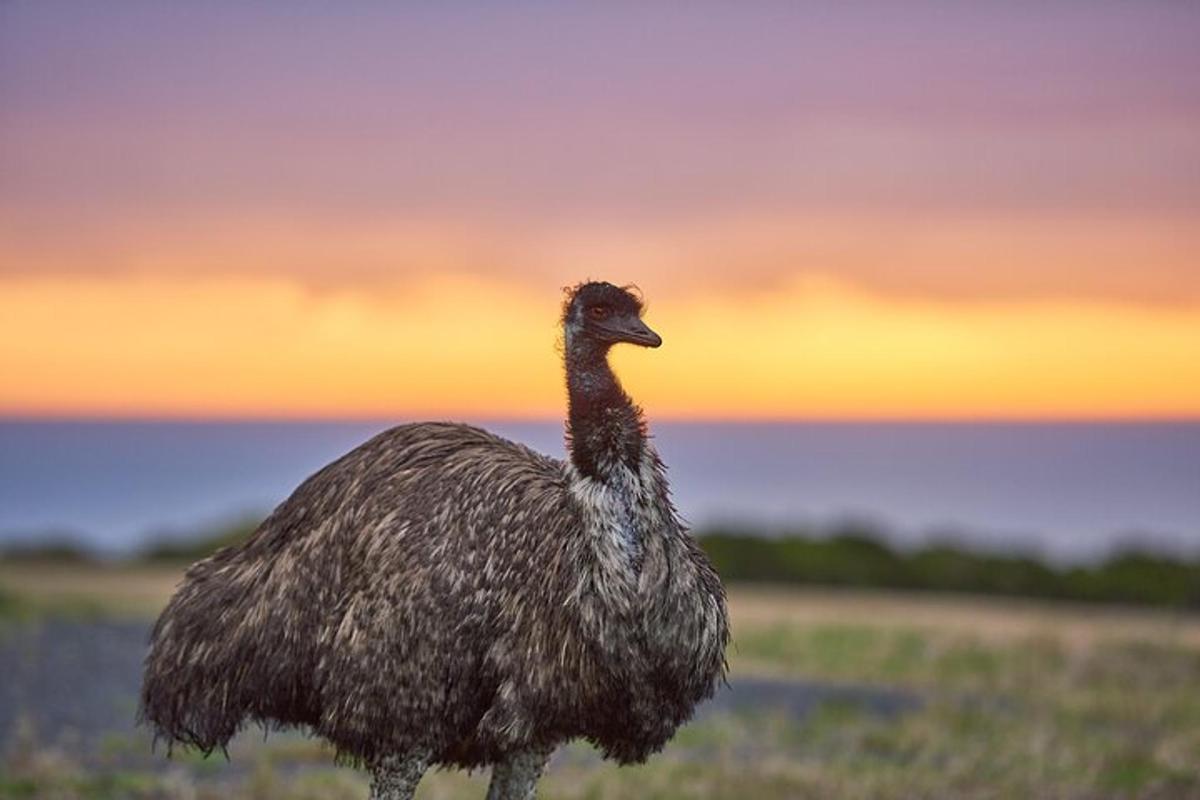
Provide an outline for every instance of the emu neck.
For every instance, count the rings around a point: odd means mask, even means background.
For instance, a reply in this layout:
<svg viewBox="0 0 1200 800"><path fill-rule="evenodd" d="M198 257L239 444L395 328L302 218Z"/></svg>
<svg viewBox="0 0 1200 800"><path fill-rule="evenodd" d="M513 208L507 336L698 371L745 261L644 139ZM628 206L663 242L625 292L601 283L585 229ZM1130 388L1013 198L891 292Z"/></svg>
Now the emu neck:
<svg viewBox="0 0 1200 800"><path fill-rule="evenodd" d="M586 342L569 344L566 356L567 380L569 401L568 440L572 462L581 474L610 484L623 465L635 474L639 468L645 436L641 413L624 391L608 363L606 346Z"/></svg>

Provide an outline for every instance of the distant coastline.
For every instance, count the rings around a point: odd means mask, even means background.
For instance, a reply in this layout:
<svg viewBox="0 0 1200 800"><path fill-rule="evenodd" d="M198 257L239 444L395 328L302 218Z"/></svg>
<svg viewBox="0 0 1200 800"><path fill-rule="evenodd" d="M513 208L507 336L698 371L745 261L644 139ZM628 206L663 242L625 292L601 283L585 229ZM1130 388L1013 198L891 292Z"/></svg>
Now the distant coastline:
<svg viewBox="0 0 1200 800"><path fill-rule="evenodd" d="M1093 563L1118 550L1136 549L1190 559L1200 546L1200 421L958 422L654 422L654 441L669 466L676 507L697 530L742 527L775 537L799 530L822 531L853 525L869 528L891 547L906 550L950 539L978 553L1027 553L1054 564ZM274 507L306 476L396 421L338 421L0 420L0 542L68 540L110 557L134 553L152 541L185 538ZM563 454L562 421L473 421L555 457Z"/></svg>

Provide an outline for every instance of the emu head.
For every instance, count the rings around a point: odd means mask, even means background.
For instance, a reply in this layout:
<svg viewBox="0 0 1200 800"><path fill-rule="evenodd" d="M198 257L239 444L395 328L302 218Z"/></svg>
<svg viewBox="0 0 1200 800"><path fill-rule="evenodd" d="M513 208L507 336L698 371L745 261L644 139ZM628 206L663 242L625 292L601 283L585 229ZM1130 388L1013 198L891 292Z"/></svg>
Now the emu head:
<svg viewBox="0 0 1200 800"><path fill-rule="evenodd" d="M643 303L630 287L619 287L606 282L585 282L569 290L563 313L564 332L568 350L579 348L604 350L616 343L627 342L647 347L659 347L662 338L641 321Z"/></svg>

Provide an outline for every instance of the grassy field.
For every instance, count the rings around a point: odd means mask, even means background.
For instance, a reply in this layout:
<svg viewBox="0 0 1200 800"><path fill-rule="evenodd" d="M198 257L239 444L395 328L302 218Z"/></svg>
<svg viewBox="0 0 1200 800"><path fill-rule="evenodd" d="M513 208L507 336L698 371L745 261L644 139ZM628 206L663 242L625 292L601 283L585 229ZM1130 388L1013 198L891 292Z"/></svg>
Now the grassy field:
<svg viewBox="0 0 1200 800"><path fill-rule="evenodd" d="M586 745L570 745L556 759L542 785L542 798L843 798L1092 798L1125 797L1200 798L1200 618L1194 615L950 596L733 587L729 593L736 640L729 654L733 677L772 676L836 686L874 686L901 689L919 700L910 710L884 715L845 702L829 702L803 717L768 709L752 714L711 716L682 730L663 754L641 767L620 769L601 762ZM296 737L241 736L231 751L232 761L178 754L168 769L134 769L77 761L66 744L38 742L32 733L11 730L0 767L0 798L363 798L367 779L356 771L332 766L330 752L317 741ZM169 594L179 574L167 568L0 565L0 584L10 595L8 625L30 625L50 614L89 618L154 614ZM483 797L487 775L431 772L417 796L425 798ZM116 765L125 750L143 751L147 742L134 736L106 743Z"/></svg>

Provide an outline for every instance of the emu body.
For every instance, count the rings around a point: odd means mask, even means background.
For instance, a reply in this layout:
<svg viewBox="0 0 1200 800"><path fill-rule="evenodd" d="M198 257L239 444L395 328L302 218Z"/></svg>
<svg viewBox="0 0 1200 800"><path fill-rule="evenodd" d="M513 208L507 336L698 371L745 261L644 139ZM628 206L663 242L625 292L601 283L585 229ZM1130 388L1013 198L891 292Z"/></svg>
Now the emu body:
<svg viewBox="0 0 1200 800"><path fill-rule="evenodd" d="M672 510L663 464L646 438L642 418L607 366L605 336L587 323L596 302L614 310L637 300L609 284L587 284L575 290L564 315L570 412L567 462L553 459L474 427L447 423L406 424L384 432L308 478L247 540L193 566L153 630L142 695L142 715L161 737L209 750L223 746L246 722L305 727L331 741L343 756L374 770L373 797L408 797L426 766L496 766L488 798L528 797L555 745L583 737L619 763L639 762L662 747L722 677L728 634L723 590L715 573ZM627 335L657 340L634 314Z"/></svg>

